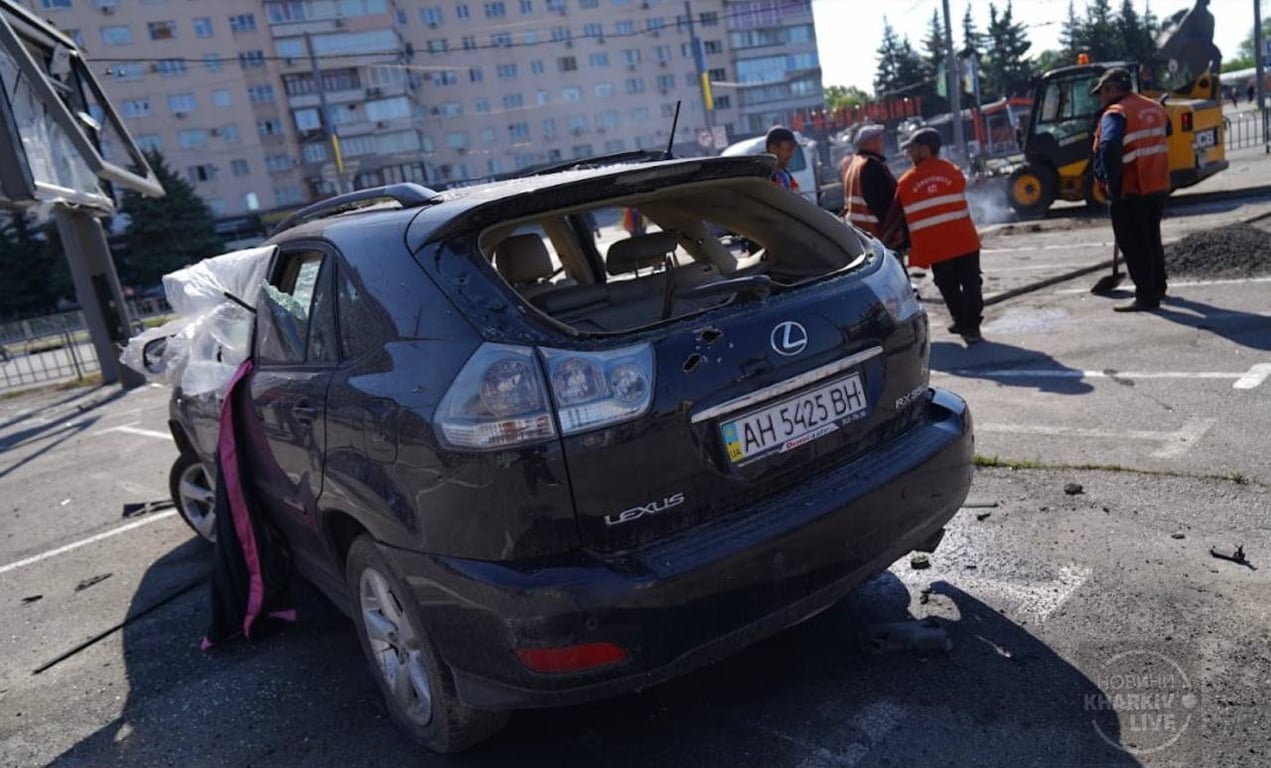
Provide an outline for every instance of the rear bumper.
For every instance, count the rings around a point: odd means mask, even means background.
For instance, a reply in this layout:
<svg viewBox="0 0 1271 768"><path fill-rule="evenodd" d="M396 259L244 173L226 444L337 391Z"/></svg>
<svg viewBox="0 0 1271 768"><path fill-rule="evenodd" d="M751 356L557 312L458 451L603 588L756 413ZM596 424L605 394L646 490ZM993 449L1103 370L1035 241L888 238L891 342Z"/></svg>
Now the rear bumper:
<svg viewBox="0 0 1271 768"><path fill-rule="evenodd" d="M625 556L593 556L582 553L538 563L489 563L394 550L386 552L414 592L431 635L452 670L460 698L471 707L499 709L568 705L642 689L714 661L820 612L900 557L935 537L964 501L974 472L971 417L964 401L949 392L934 390L924 420L889 445L723 520L707 523ZM606 641L624 646L631 658L620 664L575 675L537 675L519 664L513 648L557 647Z"/></svg>

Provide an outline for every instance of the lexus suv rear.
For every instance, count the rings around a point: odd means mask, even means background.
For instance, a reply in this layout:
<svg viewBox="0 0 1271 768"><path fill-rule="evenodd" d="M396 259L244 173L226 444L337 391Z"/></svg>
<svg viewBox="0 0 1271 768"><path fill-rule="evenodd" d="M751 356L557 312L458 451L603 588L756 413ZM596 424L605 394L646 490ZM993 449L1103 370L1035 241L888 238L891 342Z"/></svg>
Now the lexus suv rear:
<svg viewBox="0 0 1271 768"><path fill-rule="evenodd" d="M352 615L392 716L415 737L438 752L462 749L494 733L513 709L572 704L643 688L719 658L817 613L912 549L931 549L970 488L973 445L970 415L961 398L928 385L928 320L902 268L876 241L768 181L772 159L762 156L661 162L556 173L436 194L407 184L322 203L271 241L278 247L257 315L248 450L261 509L284 535L301 570ZM191 401L174 401L174 431L187 454L213 444Z"/></svg>

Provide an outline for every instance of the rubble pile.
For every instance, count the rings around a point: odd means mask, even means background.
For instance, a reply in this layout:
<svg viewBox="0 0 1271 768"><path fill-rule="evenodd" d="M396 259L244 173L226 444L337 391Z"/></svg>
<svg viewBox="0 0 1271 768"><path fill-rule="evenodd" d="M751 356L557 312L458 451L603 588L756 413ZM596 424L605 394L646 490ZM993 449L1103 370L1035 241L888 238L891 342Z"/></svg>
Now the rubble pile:
<svg viewBox="0 0 1271 768"><path fill-rule="evenodd" d="M1170 277L1183 276L1202 278L1230 278L1253 277L1271 274L1271 233L1244 222L1191 234L1165 246L1166 271Z"/></svg>

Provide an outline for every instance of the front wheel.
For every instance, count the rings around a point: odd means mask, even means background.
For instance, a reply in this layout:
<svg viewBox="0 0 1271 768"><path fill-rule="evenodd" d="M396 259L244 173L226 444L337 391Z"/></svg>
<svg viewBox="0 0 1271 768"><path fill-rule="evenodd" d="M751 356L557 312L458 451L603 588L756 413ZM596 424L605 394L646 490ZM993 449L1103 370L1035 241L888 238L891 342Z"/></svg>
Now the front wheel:
<svg viewBox="0 0 1271 768"><path fill-rule="evenodd" d="M1014 171L1009 178L1008 187L1008 203L1021 216L1038 216L1044 213L1056 199L1058 181L1053 171L1046 167L1037 165L1027 165Z"/></svg>
<svg viewBox="0 0 1271 768"><path fill-rule="evenodd" d="M181 452L170 470L169 485L171 497L181 517L192 530L207 542L214 543L216 539L215 489L211 474L197 457Z"/></svg>
<svg viewBox="0 0 1271 768"><path fill-rule="evenodd" d="M441 659L425 632L415 603L370 537L362 534L351 546L347 559L346 576L354 617L362 647L393 719L414 739L434 752L449 753L461 751L491 737L506 725L511 713L476 710L464 706L458 699L450 670Z"/></svg>

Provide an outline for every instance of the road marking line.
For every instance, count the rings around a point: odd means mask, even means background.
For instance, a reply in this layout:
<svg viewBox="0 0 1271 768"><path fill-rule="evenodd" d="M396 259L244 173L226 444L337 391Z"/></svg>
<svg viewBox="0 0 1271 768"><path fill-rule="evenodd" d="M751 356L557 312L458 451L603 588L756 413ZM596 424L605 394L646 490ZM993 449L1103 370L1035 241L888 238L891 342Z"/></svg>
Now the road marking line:
<svg viewBox="0 0 1271 768"><path fill-rule="evenodd" d="M1108 430L1061 426L981 423L975 425L976 432L1006 434L1020 434L1091 439L1128 439L1162 443L1161 447L1150 455L1160 458L1180 458L1213 427L1215 420L1208 418L1188 419L1178 430L1170 432L1139 430Z"/></svg>
<svg viewBox="0 0 1271 768"><path fill-rule="evenodd" d="M1251 374L1247 372L1153 372L1131 371L1102 371L1067 369L957 369L950 371L932 371L932 375L944 375L975 378L1062 378L1153 379L1243 379Z"/></svg>
<svg viewBox="0 0 1271 768"><path fill-rule="evenodd" d="M103 540L171 517L177 514L177 510L167 510L142 519L36 555L0 567L0 575L80 548Z"/></svg>
<svg viewBox="0 0 1271 768"><path fill-rule="evenodd" d="M893 569L893 573L914 590L923 588L935 581L944 581L992 606L994 601L1015 603L1013 612L1041 624L1069 600L1092 576L1092 568L1069 563L1060 567L1055 577L1043 580L1011 581L949 569L945 570L914 572L907 569Z"/></svg>
<svg viewBox="0 0 1271 768"><path fill-rule="evenodd" d="M1271 363L1260 363L1252 366L1248 372L1234 383L1232 388L1239 389L1254 389L1264 382L1271 374Z"/></svg>
<svg viewBox="0 0 1271 768"><path fill-rule="evenodd" d="M1169 288L1197 287L1246 284L1251 283L1262 283L1271 282L1271 277L1262 277L1260 278L1220 279L1182 282L1170 281ZM1056 289L1055 294L1090 294L1089 288Z"/></svg>
<svg viewBox="0 0 1271 768"><path fill-rule="evenodd" d="M100 430L93 434L100 435L117 432L166 440L172 440L171 434L162 432L135 427L131 423L127 425L113 427Z"/></svg>

